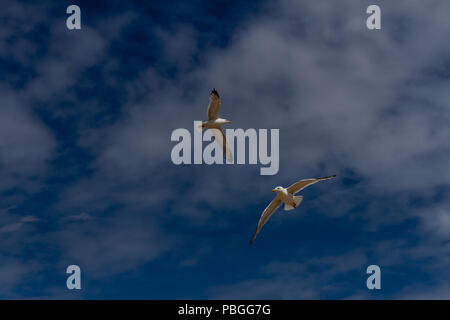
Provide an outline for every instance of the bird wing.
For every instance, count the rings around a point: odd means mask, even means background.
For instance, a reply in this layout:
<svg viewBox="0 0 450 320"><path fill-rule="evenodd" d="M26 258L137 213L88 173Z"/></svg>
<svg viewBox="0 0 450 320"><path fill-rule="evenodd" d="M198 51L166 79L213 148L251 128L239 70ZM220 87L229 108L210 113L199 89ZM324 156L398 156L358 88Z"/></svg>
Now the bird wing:
<svg viewBox="0 0 450 320"><path fill-rule="evenodd" d="M210 95L209 99L209 103L207 112L207 116L208 120L216 120L219 116L220 103L220 98L218 92L214 89L213 89Z"/></svg>
<svg viewBox="0 0 450 320"><path fill-rule="evenodd" d="M223 154L229 162L233 162L233 157L230 146L229 145L226 139L226 137L224 133L221 128L217 129L213 128L214 129L210 129L214 137L217 144L221 147Z"/></svg>
<svg viewBox="0 0 450 320"><path fill-rule="evenodd" d="M318 178L307 179L301 180L288 187L287 189L289 193L294 194L315 183L323 180L327 180L336 177L336 175L331 175L333 176L330 176Z"/></svg>
<svg viewBox="0 0 450 320"><path fill-rule="evenodd" d="M263 212L258 223L256 230L252 238L249 243L250 244L252 243L261 229L264 225L278 208L280 207L282 203L281 199L277 196L266 208Z"/></svg>

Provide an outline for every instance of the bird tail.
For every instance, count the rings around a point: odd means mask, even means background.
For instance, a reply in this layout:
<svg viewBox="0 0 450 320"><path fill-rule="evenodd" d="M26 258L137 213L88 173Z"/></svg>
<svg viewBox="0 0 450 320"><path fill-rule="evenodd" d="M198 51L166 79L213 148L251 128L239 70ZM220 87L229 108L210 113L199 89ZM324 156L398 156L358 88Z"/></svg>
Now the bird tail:
<svg viewBox="0 0 450 320"><path fill-rule="evenodd" d="M293 210L295 208L293 206L286 203L285 202L284 210L287 211Z"/></svg>
<svg viewBox="0 0 450 320"><path fill-rule="evenodd" d="M297 206L302 202L303 198L303 196L294 196L293 198L295 205L296 206ZM285 211L289 211L295 209L295 207L294 206L287 203L285 203L284 209Z"/></svg>
<svg viewBox="0 0 450 320"><path fill-rule="evenodd" d="M297 207L302 201L303 199L303 196L293 196L294 201Z"/></svg>

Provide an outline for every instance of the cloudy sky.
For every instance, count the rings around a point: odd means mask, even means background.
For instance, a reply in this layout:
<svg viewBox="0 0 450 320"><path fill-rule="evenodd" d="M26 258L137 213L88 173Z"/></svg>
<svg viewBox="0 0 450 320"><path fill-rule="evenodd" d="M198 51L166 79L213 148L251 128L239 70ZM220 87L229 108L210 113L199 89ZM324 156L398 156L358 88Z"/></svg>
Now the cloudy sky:
<svg viewBox="0 0 450 320"><path fill-rule="evenodd" d="M93 2L43 1L36 3L4 0L0 12L0 298L171 299L245 298L250 299L365 299L450 298L450 125L450 26L448 1L310 1L293 0L244 2L240 1L97 1ZM193 132L193 120L205 120L209 91L215 86L222 96L221 116L234 120L227 128L280 128L280 170L276 176L260 176L260 165L174 165L170 160L172 130L182 127ZM303 192L304 200L298 209L285 214L281 209L265 226L252 246L247 245L262 211L273 198L272 187L289 185L298 179L337 174L337 179L314 185ZM74 263L82 269L82 290L67 290L65 268ZM382 30L366 29L366 7L378 3L382 13ZM66 7L73 3L81 6L81 31L66 29ZM372 264L380 265L382 290L368 291L366 268Z"/></svg>

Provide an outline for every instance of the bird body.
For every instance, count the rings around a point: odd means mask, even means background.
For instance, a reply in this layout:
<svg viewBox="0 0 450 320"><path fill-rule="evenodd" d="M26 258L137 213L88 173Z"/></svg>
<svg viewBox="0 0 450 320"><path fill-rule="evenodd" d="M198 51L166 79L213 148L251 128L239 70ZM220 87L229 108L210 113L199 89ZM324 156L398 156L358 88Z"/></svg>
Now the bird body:
<svg viewBox="0 0 450 320"><path fill-rule="evenodd" d="M299 192L305 188L319 181L331 179L337 176L335 175L325 177L309 179L304 179L297 182L286 188L279 186L271 190L277 193L276 197L272 201L266 208L263 212L258 223L256 230L252 238L249 243L250 244L252 243L263 226L270 218L277 209L284 203L285 205L285 210L287 211L295 209L301 202L303 200L303 196L295 196L295 194Z"/></svg>
<svg viewBox="0 0 450 320"><path fill-rule="evenodd" d="M276 188L271 191L277 192L277 194L276 198L279 198L285 205L284 209L287 211L297 208L295 207L301 202L303 197L301 196L295 196L291 193L285 188L284 188L280 186Z"/></svg>
<svg viewBox="0 0 450 320"><path fill-rule="evenodd" d="M205 122L202 122L202 128L205 129L221 129L222 125L225 124L232 123L232 122L226 119L219 118L214 120L209 120Z"/></svg>

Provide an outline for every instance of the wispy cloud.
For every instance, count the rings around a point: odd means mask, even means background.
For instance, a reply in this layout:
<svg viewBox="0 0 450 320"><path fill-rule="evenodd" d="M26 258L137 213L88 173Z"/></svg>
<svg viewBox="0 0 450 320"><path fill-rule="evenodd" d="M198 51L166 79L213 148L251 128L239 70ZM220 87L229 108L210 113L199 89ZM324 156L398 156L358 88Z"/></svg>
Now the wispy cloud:
<svg viewBox="0 0 450 320"><path fill-rule="evenodd" d="M39 219L33 216L28 216L21 218L19 221L11 224L5 225L0 227L0 233L6 233L15 232L21 229L27 224L40 221Z"/></svg>
<svg viewBox="0 0 450 320"><path fill-rule="evenodd" d="M62 221L76 222L79 221L87 221L92 219L92 218L88 213L84 212L82 212L82 213L74 215L66 216L62 217L61 220Z"/></svg>

